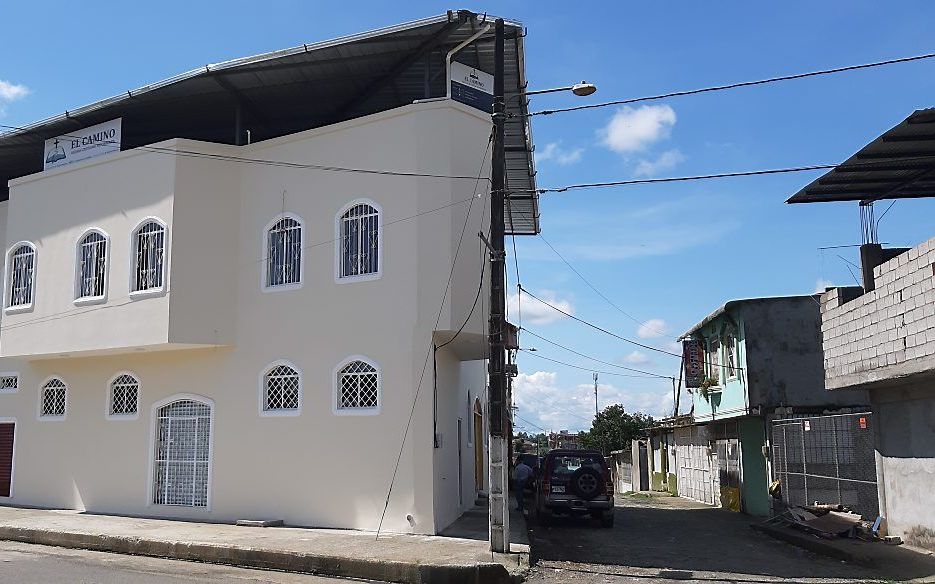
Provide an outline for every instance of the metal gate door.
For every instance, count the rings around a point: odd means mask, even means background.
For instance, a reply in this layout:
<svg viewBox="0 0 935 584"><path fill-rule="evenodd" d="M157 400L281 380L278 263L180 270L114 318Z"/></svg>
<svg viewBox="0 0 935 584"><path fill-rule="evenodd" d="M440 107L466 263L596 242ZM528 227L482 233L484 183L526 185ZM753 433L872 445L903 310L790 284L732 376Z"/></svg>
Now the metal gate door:
<svg viewBox="0 0 935 584"><path fill-rule="evenodd" d="M157 411L153 493L153 504L201 507L207 506L209 468L211 409L209 405L191 400L180 400L162 407Z"/></svg>
<svg viewBox="0 0 935 584"><path fill-rule="evenodd" d="M678 475L678 495L712 505L717 504L713 482L715 476L712 472L711 457L707 428L696 426L675 429L676 435Z"/></svg>

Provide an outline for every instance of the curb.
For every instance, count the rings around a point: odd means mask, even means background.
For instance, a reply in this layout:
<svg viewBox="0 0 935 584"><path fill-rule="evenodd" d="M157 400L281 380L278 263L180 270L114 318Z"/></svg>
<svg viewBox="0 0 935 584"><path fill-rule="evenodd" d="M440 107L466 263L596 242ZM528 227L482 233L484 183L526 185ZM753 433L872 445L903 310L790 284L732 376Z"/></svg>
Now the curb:
<svg viewBox="0 0 935 584"><path fill-rule="evenodd" d="M237 567L266 569L329 576L385 581L403 584L511 584L515 581L504 565L497 563L480 563L472 565L453 565L390 561L309 554L254 548L221 546L210 544L196 543L35 529L6 526L0 526L0 539L26 543L78 549L229 565Z"/></svg>
<svg viewBox="0 0 935 584"><path fill-rule="evenodd" d="M757 532L818 554L868 567L877 567L877 562L869 556L859 553L852 552L807 534L793 531L785 528L766 525L752 524L751 528Z"/></svg>

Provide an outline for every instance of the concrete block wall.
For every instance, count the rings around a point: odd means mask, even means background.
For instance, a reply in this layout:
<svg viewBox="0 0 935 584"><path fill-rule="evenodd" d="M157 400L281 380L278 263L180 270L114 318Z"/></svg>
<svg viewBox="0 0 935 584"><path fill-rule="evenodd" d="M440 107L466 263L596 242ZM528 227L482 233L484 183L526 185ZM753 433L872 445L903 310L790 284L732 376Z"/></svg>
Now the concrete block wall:
<svg viewBox="0 0 935 584"><path fill-rule="evenodd" d="M855 297L855 288L835 288L824 293L821 297L822 332L826 386L830 389L852 385L853 376L875 371L874 378L886 378L888 367L899 366L917 359L926 359L935 356L935 237L924 243L874 268L875 291Z"/></svg>

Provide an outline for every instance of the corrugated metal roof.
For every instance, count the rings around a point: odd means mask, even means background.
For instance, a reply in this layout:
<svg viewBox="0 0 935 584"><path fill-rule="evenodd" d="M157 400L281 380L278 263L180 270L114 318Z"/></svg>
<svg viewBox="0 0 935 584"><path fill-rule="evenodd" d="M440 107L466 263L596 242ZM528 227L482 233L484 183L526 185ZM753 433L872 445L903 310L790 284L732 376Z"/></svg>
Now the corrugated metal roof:
<svg viewBox="0 0 935 584"><path fill-rule="evenodd" d="M935 109L929 108L916 111L900 123L868 144L844 162L814 181L787 200L787 203L803 203L845 201L872 201L886 199L935 197Z"/></svg>
<svg viewBox="0 0 935 584"><path fill-rule="evenodd" d="M22 129L0 134L0 201L8 197L7 180L41 171L44 140L122 116L122 150L179 137L219 143L236 144L235 111L241 111L242 128L249 128L254 142L315 128L409 104L415 100L446 96L445 54L482 28L484 17L464 10L363 33L205 66L26 126ZM507 101L508 118L505 141L507 182L508 200L506 211L508 234L536 234L539 229L533 150L526 100L514 99ZM520 22L505 20L505 89L508 95L520 93L526 86L524 63L524 30ZM458 54L456 60L490 73L494 70L492 29ZM485 22L493 24L494 16L487 16Z"/></svg>

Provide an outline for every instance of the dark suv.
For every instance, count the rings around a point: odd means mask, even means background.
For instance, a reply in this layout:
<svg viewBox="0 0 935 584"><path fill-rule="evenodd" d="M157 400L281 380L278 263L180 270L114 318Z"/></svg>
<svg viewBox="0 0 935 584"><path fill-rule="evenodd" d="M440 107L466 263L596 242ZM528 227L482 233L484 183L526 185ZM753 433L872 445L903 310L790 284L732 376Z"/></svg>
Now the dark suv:
<svg viewBox="0 0 935 584"><path fill-rule="evenodd" d="M599 519L602 527L612 527L614 523L614 503L612 478L608 467L602 455L598 451L582 450L551 450L543 460L535 497L535 508L538 520L543 524L548 524L554 515L560 514L577 515L590 514L593 518Z"/></svg>

